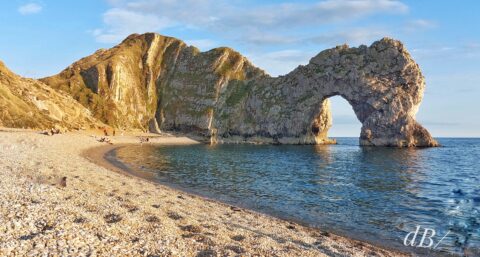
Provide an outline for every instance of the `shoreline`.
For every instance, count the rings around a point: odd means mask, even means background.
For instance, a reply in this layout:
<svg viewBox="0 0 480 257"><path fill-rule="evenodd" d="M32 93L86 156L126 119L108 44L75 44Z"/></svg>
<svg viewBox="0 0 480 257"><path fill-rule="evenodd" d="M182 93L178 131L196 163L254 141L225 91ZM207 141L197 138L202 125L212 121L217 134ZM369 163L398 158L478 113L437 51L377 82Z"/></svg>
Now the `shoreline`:
<svg viewBox="0 0 480 257"><path fill-rule="evenodd" d="M116 255L142 255L146 254L196 256L234 255L325 256L409 256L410 254L375 246L365 242L351 239L277 218L272 216L241 208L140 178L112 165L108 167L104 158L105 153L124 144L138 142L136 136L114 137L115 145L106 145L83 133L69 133L50 137L29 131L6 132L2 130L0 134L0 187L1 193L0 220L3 224L0 229L5 235L0 241L0 254L10 256L36 253L79 254ZM158 137L152 144L165 144L195 142L189 139L173 137ZM66 177L66 187L62 187L57 179ZM104 159L102 164L91 160ZM89 152L91 158L85 156Z"/></svg>
<svg viewBox="0 0 480 257"><path fill-rule="evenodd" d="M292 223L296 225L301 226L307 229L321 233L328 233L333 235L362 243L370 244L388 251L395 251L401 254L412 254L409 252L403 251L400 249L396 249L394 246L382 245L365 240L352 238L347 235L335 230L323 231L325 229L313 227L306 223L296 220L286 218L278 217L270 213L254 210L250 208L229 203L218 200L206 195L195 192L182 187L167 183L163 183L155 180L151 173L147 172L143 172L143 174L138 170L131 170L118 160L108 160L107 155L112 151L114 151L122 147L133 145L138 145L138 143L125 143L121 144L95 147L90 149L85 150L81 155L97 165L102 166L113 171L124 175L138 178L146 181L150 183L157 184L171 188L173 190L179 191L201 199L223 205L230 208L237 208L242 209L242 211L254 213L258 215L265 215L270 218L285 222ZM156 142L151 144L156 145ZM159 145L164 145L160 143Z"/></svg>
<svg viewBox="0 0 480 257"><path fill-rule="evenodd" d="M138 145L140 143L124 143L122 144L97 147L85 150L82 155L97 165L102 166L115 172L147 181L147 182L167 187L173 190L188 194L193 197L198 197L202 200L216 203L226 207L242 209L242 211L258 215L263 215L269 218L303 227L305 229L320 233L325 233L363 244L367 244L387 251L391 251L397 255L394 256L411 256L409 255L419 256L435 254L435 256L458 256L444 252L434 252L427 250L419 249L408 251L407 248L404 248L390 244L383 244L379 242L383 240L375 240L371 238L363 237L353 237L347 233L332 228L322 227L315 227L298 219L288 218L281 215L266 211L256 210L246 206L238 205L227 201L217 200L212 196L207 194L203 194L190 189L166 182L161 182L155 179L150 172L143 172L139 170L133 170L126 166L118 159L113 160L106 157L109 153L123 147ZM164 145L160 144L152 143L152 145Z"/></svg>

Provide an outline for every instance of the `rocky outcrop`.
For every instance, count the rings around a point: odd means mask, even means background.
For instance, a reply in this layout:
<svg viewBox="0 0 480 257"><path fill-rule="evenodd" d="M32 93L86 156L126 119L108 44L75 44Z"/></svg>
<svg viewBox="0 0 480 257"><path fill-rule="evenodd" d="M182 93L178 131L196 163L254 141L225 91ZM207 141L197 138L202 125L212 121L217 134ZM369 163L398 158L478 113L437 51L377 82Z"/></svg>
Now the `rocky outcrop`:
<svg viewBox="0 0 480 257"><path fill-rule="evenodd" d="M263 136L282 143L324 143L331 121L327 102L329 97L339 95L346 99L351 105L358 119L363 124L359 144L377 146L437 146L436 142L424 128L415 121L415 115L420 105L425 87L425 82L420 70L401 43L391 39L385 38L374 43L370 47L364 46L353 48L344 45L322 52L310 60L308 65L299 67L287 75L276 78L263 77L254 81L248 95L235 108L220 108L215 125L218 135L228 138L232 131L237 135L250 137ZM241 115L234 119L221 119L233 115ZM231 125L233 121L245 121Z"/></svg>
<svg viewBox="0 0 480 257"><path fill-rule="evenodd" d="M102 123L93 118L90 111L76 101L70 96L64 93L58 92L38 80L23 78L13 73L9 70L0 61L0 126L9 127L45 129L56 127L62 129L75 129L86 128L97 125L101 127Z"/></svg>
<svg viewBox="0 0 480 257"><path fill-rule="evenodd" d="M273 78L254 66L243 56L229 48L217 48L203 53L177 39L150 33L140 35L131 35L115 48L102 50L73 64L58 75L42 79L46 84L70 94L81 103L92 111L95 117L112 126L122 129L149 129L153 131L178 131L204 137L212 142L256 142L302 144L315 144L330 143L327 134L332 122L328 98L339 94L351 104L358 119L363 124L360 139L361 145L388 146L433 146L438 145L427 131L415 121L415 115L422 100L425 83L419 68L399 41L385 38L370 45L353 48L340 46L322 52L310 60L308 65L300 66L287 75Z"/></svg>

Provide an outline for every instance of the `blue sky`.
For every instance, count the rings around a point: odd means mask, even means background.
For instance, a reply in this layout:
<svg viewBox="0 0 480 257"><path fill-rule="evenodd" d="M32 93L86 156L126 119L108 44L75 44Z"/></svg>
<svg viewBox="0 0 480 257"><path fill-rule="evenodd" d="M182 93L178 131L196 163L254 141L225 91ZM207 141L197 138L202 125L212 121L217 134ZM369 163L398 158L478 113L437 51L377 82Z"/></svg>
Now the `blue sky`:
<svg viewBox="0 0 480 257"><path fill-rule="evenodd" d="M270 1L232 0L228 1L198 0L96 0L71 1L49 0L11 0L0 2L0 58L7 66L20 75L36 78L55 74L75 61L92 53L99 48L108 48L118 43L129 34L151 31L179 38L204 50L219 46L229 46L244 54L255 64L273 75L284 74L301 64L306 64L310 58L322 50L344 43L354 46L371 43L386 35L403 41L421 68L426 78L427 88L417 119L436 136L480 136L480 120L478 112L480 108L480 28L479 23L480 0L449 1L427 0L417 1L383 0L349 1L338 0ZM332 99L334 124L330 136L358 136L361 127L349 105L338 96Z"/></svg>

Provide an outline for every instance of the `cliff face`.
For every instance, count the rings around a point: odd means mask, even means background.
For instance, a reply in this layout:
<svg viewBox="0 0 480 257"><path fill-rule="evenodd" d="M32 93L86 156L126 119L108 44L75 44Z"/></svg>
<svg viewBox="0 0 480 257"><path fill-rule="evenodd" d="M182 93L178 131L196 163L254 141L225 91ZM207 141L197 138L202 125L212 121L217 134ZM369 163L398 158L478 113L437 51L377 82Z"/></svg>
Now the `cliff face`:
<svg viewBox="0 0 480 257"><path fill-rule="evenodd" d="M194 47L189 47L181 41L174 38L164 37L157 34L150 33L130 36L117 46L108 50L102 50L73 64L58 75L42 79L45 83L70 94L81 103L92 111L97 118L113 126L125 129L143 129L150 128L154 130L159 126L163 129L208 133L215 108L221 105L217 102L226 85L235 80L244 82L263 75L263 71L254 67L240 54L228 48L219 48L202 53Z"/></svg>
<svg viewBox="0 0 480 257"><path fill-rule="evenodd" d="M57 92L53 89L38 80L23 78L13 73L9 70L0 61L0 126L9 127L25 128L44 129L56 127L74 129L93 126L102 124L92 117L90 111L76 101L70 96L64 93Z"/></svg>
<svg viewBox="0 0 480 257"><path fill-rule="evenodd" d="M212 142L256 142L313 144L330 143L327 134L332 122L328 98L337 95L344 97L352 106L359 120L363 124L360 139L361 145L406 146L433 146L438 145L426 130L414 120L415 114L421 102L425 85L421 71L400 42L390 39L383 39L367 47L350 48L342 46L323 51L312 59L308 65L299 67L285 76L273 78L254 66L240 54L228 48L218 48L203 53L179 40L151 33L146 34L130 36L117 46L108 50L102 50L73 64L58 75L42 79L48 85L72 95L77 100L92 111L95 117L112 126L125 129L149 129L154 132L161 130L178 131L204 137Z"/></svg>

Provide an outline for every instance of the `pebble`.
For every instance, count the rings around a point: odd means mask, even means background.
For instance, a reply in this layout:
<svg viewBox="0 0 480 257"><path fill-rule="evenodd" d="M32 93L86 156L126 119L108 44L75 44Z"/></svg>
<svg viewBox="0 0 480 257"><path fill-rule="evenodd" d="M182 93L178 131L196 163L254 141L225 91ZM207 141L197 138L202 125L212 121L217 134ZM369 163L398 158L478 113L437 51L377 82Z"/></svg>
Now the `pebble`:
<svg viewBox="0 0 480 257"><path fill-rule="evenodd" d="M315 242L301 225L296 225L294 230L286 228L289 223L211 201L206 202L200 197L191 197L186 193L149 183L130 177L119 175L96 165L79 156L84 150L100 144L88 136L75 134L47 137L33 133L24 132L12 133L0 132L0 222L0 256L135 256L152 254L162 256L195 256L205 249L205 241L187 237L188 234L211 239L212 245L207 245L219 256L232 256L236 251L246 256L261 256L284 255L285 242ZM342 252L360 257L362 252L375 250L374 246L358 249L346 239L339 243L326 238L320 249L314 247L308 248L292 245L289 254L296 256L320 256L324 252ZM402 256L392 252L379 250L377 256ZM105 222L105 217L110 214L117 214L121 219L112 219L112 223ZM114 190L122 197L122 201L106 195ZM223 215L232 211L242 215L234 215L226 221ZM62 187L57 181L66 176L66 185ZM85 218L85 222L79 223L73 221L79 217ZM135 212L130 212L125 206L138 208ZM34 234L23 241L18 238ZM240 234L243 239L237 241L235 236ZM248 220L256 220L254 225Z"/></svg>

